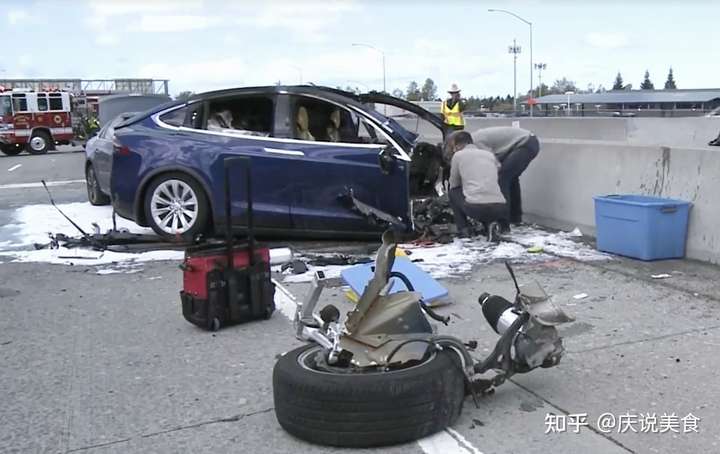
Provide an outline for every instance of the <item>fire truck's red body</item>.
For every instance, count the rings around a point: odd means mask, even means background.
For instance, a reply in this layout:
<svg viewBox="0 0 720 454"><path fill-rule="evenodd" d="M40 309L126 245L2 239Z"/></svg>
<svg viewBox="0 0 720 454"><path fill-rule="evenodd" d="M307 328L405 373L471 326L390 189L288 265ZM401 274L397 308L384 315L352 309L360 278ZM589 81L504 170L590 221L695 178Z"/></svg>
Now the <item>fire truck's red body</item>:
<svg viewBox="0 0 720 454"><path fill-rule="evenodd" d="M35 154L44 153L53 148L55 144L68 144L73 138L73 132L71 112L71 101L69 92L58 91L36 92L20 90L5 91L0 88L0 150L6 154L18 154L25 149L29 152Z"/></svg>

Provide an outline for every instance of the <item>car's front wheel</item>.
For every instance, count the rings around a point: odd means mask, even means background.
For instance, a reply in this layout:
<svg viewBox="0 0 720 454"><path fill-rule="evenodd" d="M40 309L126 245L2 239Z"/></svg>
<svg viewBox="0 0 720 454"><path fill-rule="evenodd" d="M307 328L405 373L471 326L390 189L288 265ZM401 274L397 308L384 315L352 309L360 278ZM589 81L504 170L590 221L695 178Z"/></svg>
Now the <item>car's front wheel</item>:
<svg viewBox="0 0 720 454"><path fill-rule="evenodd" d="M108 205L110 202L110 198L101 191L92 163L86 166L86 184L88 199L92 205L98 206L103 205Z"/></svg>
<svg viewBox="0 0 720 454"><path fill-rule="evenodd" d="M145 214L149 225L157 234L166 239L176 241L190 241L198 234L205 231L209 215L209 208L207 199L201 186L192 178L182 173L169 173L161 175L153 180L145 194Z"/></svg>

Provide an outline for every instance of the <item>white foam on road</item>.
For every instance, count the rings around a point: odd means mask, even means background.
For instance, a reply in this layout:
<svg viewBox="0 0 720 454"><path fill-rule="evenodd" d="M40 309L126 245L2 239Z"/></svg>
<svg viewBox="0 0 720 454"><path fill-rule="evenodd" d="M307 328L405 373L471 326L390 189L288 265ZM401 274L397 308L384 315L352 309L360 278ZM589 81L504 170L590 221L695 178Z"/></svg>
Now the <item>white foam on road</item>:
<svg viewBox="0 0 720 454"><path fill-rule="evenodd" d="M80 235L79 231L50 204L39 204L20 207L13 214L13 220L10 224L0 227L0 236L5 237L11 237L12 246L27 246L36 243L49 243L49 233L56 234L61 233L75 238ZM87 233L94 233L93 222L98 225L102 233L112 229L112 208L108 206L94 206L87 202L57 204L63 212ZM153 233L151 229L138 226L133 222L116 216L117 225L118 229L126 229L133 233Z"/></svg>
<svg viewBox="0 0 720 454"><path fill-rule="evenodd" d="M165 250L151 251L139 253L123 253L108 251L96 251L88 249L74 248L60 248L58 249L22 250L0 251L0 255L7 255L13 257L15 262L38 262L61 265L80 265L93 266L115 264L127 262L139 263L153 261L175 261L182 260L184 256L184 251Z"/></svg>
<svg viewBox="0 0 720 454"><path fill-rule="evenodd" d="M41 188L43 187L42 183L38 182L39 183L21 183L0 185L0 189L14 189L37 188ZM62 181L54 181L46 182L46 185L49 187L66 185L73 184L85 183L85 180L64 180Z"/></svg>
<svg viewBox="0 0 720 454"><path fill-rule="evenodd" d="M513 230L506 240L498 244L489 242L482 238L456 239L452 243L424 245L404 244L398 246L407 252L410 260L436 279L458 277L469 274L475 266L494 262L500 260L508 260L515 263L536 263L550 260L557 256L583 261L597 261L612 260L611 256L597 251L586 244L576 239L583 235L577 229L570 232L549 232L531 227L521 227ZM343 270L353 265L335 266L309 267L309 271L302 274L285 276L283 281L290 283L311 282L316 271L323 271L330 277L338 277ZM539 248L541 252L529 252L534 248Z"/></svg>

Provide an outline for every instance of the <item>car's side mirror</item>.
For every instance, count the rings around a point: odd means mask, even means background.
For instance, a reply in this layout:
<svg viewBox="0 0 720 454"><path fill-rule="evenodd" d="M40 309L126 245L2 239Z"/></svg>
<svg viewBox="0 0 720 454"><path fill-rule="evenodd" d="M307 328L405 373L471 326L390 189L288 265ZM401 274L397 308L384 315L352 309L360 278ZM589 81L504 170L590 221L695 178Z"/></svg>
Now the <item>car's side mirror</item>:
<svg viewBox="0 0 720 454"><path fill-rule="evenodd" d="M379 160L381 171L385 174L391 174L394 170L396 166L396 158L393 151L392 147L388 146L383 149L379 154Z"/></svg>

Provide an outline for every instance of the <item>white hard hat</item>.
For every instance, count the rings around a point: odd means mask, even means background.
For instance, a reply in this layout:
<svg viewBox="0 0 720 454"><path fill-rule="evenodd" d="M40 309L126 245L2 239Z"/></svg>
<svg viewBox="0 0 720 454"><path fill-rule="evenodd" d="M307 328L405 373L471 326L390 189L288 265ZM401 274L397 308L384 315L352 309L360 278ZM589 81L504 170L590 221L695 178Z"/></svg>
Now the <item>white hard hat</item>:
<svg viewBox="0 0 720 454"><path fill-rule="evenodd" d="M448 91L448 93L456 93L461 91L457 84L455 83L453 83Z"/></svg>

